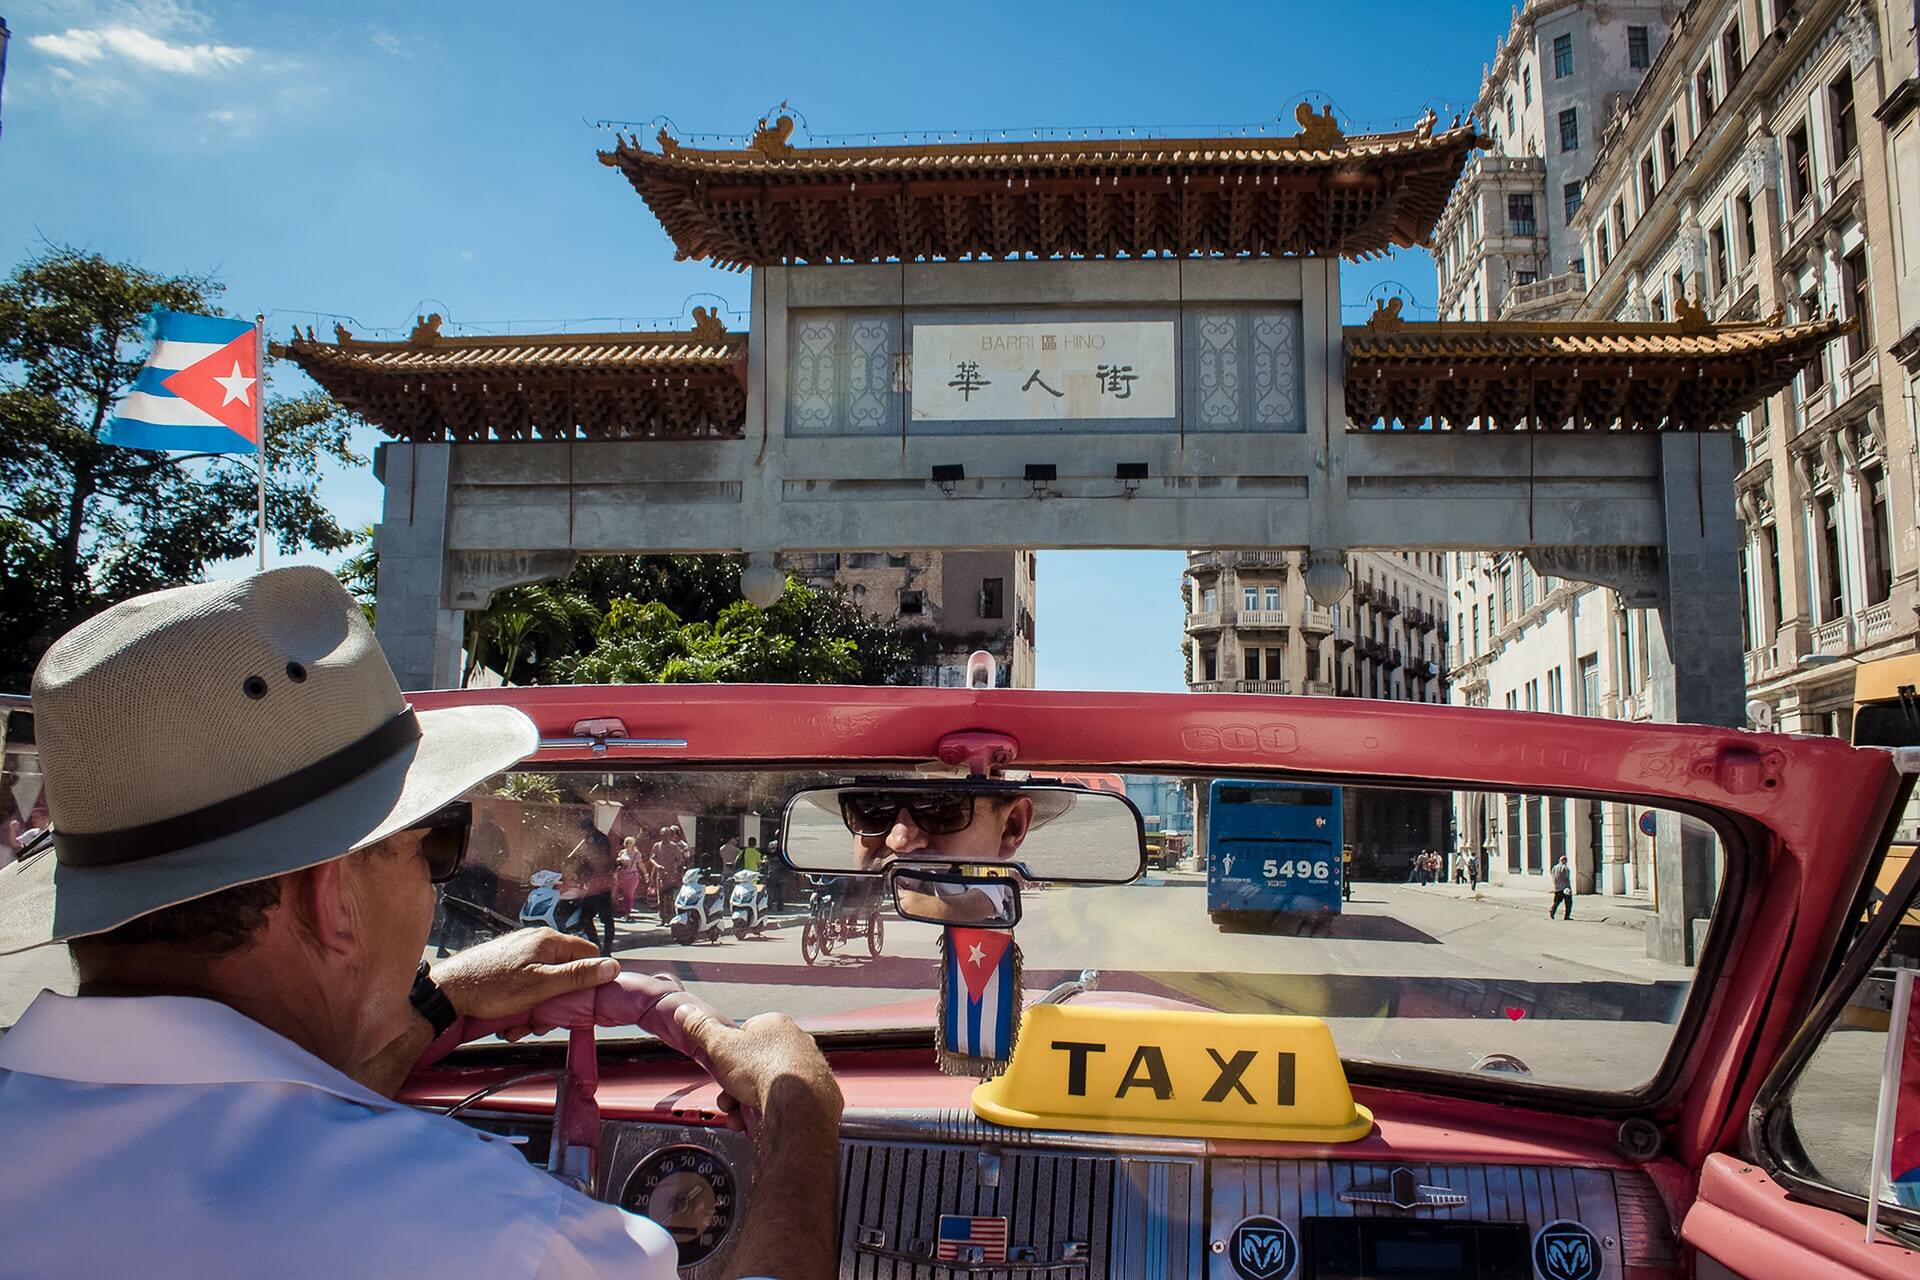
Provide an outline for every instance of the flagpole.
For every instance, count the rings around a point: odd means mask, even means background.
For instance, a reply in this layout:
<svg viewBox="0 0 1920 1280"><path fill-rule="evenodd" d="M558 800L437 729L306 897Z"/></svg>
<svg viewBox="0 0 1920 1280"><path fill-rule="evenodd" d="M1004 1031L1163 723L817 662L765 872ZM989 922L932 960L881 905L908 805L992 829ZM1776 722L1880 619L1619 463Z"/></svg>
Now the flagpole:
<svg viewBox="0 0 1920 1280"><path fill-rule="evenodd" d="M1870 1177L1866 1225L1866 1244L1875 1243L1882 1189L1887 1179L1892 1156L1893 1132L1915 971L1906 967L1896 971L1888 1041L1884 1058Z"/></svg>
<svg viewBox="0 0 1920 1280"><path fill-rule="evenodd" d="M263 572L266 567L267 543L266 510L266 397L267 357L263 313L256 313L256 364L258 379L255 387L256 397L257 514L258 566Z"/></svg>

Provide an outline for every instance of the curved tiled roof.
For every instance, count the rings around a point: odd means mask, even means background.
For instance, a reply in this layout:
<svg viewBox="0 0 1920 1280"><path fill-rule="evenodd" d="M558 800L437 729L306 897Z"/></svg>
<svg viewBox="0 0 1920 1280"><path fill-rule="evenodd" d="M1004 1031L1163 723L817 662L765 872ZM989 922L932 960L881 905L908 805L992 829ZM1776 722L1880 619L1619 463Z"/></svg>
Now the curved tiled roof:
<svg viewBox="0 0 1920 1280"><path fill-rule="evenodd" d="M1785 326L1775 322L1710 324L1690 309L1674 323L1401 323L1395 310L1382 309L1369 324L1345 330L1348 363L1345 394L1350 425L1366 429L1379 423L1508 429L1537 424L1544 429L1725 429L1767 396L1779 391L1827 343L1851 327L1833 318Z"/></svg>
<svg viewBox="0 0 1920 1280"><path fill-rule="evenodd" d="M290 358L342 403L396 438L412 440L482 440L490 438L687 439L739 437L744 416L745 333L727 333L709 316L694 331L442 337L432 316L405 342L367 341L338 328L333 344L318 340L310 330L275 351Z"/></svg>
<svg viewBox="0 0 1920 1280"><path fill-rule="evenodd" d="M681 255L735 268L782 263L1077 256L1289 254L1360 257L1424 243L1468 154L1483 142L1472 125L1346 138L1330 120L1301 108L1302 134L1289 138L1016 141L846 148L795 148L789 117L765 125L745 150L688 149L661 130L655 151L627 136L599 158L624 173L673 239Z"/></svg>

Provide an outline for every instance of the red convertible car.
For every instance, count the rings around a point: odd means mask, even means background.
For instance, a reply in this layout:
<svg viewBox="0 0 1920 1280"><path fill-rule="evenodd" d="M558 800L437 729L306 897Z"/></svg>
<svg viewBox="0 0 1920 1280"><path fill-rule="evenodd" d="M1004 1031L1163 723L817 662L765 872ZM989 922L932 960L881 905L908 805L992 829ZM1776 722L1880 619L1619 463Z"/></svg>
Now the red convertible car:
<svg viewBox="0 0 1920 1280"><path fill-rule="evenodd" d="M847 1097L839 1202L841 1275L869 1277L1520 1278L1546 1280L1920 1276L1920 1190L1875 1139L1910 1149L1913 1108L1881 1105L1899 970L1920 965L1902 921L1915 901L1919 859L1885 898L1871 893L1887 845L1913 824L1909 753L1810 738L1385 702L1285 697L741 686L638 686L420 693L418 708L509 699L541 727L540 754L477 790L469 867L446 890L436 949L511 925L533 875L558 867L588 821L621 845L674 825L717 878L748 848L768 899L764 931L678 945L645 907L615 922L614 953L634 972L669 973L728 1015L786 1009L819 1035ZM726 1276L734 1222L780 1186L756 1184L752 1145L722 1124L711 1081L656 1041L602 1027L598 1037L472 1044L412 1079L409 1101L524 1140L526 1154L669 1226L689 1277ZM1195 858L1264 869L1321 862L1285 824L1232 850L1207 839L1205 797L1217 778L1287 780L1340 805L1357 866L1405 866L1414 852L1440 852L1444 875L1356 882L1338 914L1278 915L1222 930L1207 919L1207 865L1146 869L1135 794L1192 803ZM800 941L814 889L862 875L885 885L886 947L802 960ZM961 927L993 933L999 986L961 975ZM56 975L0 969L0 1026ZM23 816L32 806L31 743L10 731L8 782ZM1071 780L1118 774L1123 793ZM917 843L886 834L911 816ZM1877 1187L1878 1231L1864 1226Z"/></svg>

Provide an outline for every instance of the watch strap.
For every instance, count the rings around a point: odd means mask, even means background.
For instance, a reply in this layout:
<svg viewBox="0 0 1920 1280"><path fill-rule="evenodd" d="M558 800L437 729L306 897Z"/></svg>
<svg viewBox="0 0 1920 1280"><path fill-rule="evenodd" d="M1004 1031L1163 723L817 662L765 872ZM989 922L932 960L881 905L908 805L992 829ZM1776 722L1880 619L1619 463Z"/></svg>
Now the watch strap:
<svg viewBox="0 0 1920 1280"><path fill-rule="evenodd" d="M410 1002L415 1011L428 1021L436 1039L447 1031L458 1018L458 1014L445 993L431 977L428 963L422 960L410 993Z"/></svg>

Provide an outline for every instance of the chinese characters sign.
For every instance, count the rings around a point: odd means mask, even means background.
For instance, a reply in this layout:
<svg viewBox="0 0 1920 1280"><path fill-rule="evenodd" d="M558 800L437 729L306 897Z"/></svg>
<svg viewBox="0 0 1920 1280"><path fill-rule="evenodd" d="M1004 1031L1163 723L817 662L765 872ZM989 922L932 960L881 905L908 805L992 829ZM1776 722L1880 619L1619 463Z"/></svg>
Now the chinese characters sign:
<svg viewBox="0 0 1920 1280"><path fill-rule="evenodd" d="M1175 343L1173 322L1067 322L913 326L912 417L916 420L996 421L1070 419L1164 419L1176 417Z"/></svg>

